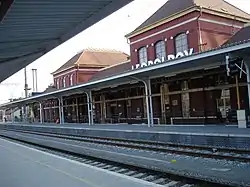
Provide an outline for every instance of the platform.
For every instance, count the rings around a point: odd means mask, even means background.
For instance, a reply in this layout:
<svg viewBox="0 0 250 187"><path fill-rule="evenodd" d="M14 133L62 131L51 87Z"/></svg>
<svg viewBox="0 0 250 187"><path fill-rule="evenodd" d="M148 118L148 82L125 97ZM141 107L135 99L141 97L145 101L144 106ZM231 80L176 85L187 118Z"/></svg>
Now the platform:
<svg viewBox="0 0 250 187"><path fill-rule="evenodd" d="M227 136L239 136L250 137L250 128L242 129L238 128L237 125L191 125L193 124L187 125L156 125L152 127L148 127L147 125L142 125L134 124L136 125L118 124L96 124L92 126L90 126L87 124L82 124L70 123L66 123L62 125L61 124L49 123L27 123L29 124L21 123L9 123L6 124L12 125L25 125L50 127L71 128L76 128L93 129L107 131L112 130L116 131L120 131L131 132L129 131L138 132L149 132L168 133L189 134L200 135L204 135ZM7 123L1 123L0 124L5 124Z"/></svg>
<svg viewBox="0 0 250 187"><path fill-rule="evenodd" d="M126 187L130 186L137 187L152 187L158 185L151 183L145 181L122 175L81 163L47 153L31 148L8 141L0 139L0 147L1 151L0 158L0 186L5 187L54 187L58 186L63 187L115 187Z"/></svg>
<svg viewBox="0 0 250 187"><path fill-rule="evenodd" d="M247 149L250 149L250 128L244 129L240 129L235 126L224 126L220 125L208 126L161 126L148 127L145 125L120 125L101 124L90 126L86 124L66 124L62 125L58 124L41 124L37 123L23 124L1 124L0 128L3 127L9 129L29 130L33 131L58 133L74 135L98 136L114 138L130 139L150 141L155 141L175 143L188 144L192 144L203 146L212 146Z"/></svg>
<svg viewBox="0 0 250 187"><path fill-rule="evenodd" d="M249 163L244 163L238 162L196 157L166 153L161 153L149 151L126 148L95 144L88 142L82 142L64 139L60 139L53 137L45 137L37 135L15 132L0 131L3 135L21 140L51 147L76 153L95 157L107 160L111 160L117 162L122 162L124 164L131 164L140 167L145 167L149 169L159 170L167 173L171 173L175 175L185 176L215 182L219 182L225 184L230 184L233 186L250 186L250 181L249 174L250 170ZM56 160L54 164L50 158L44 158L39 155L32 154L30 156L34 156L38 162L41 162L53 167L59 168L61 170L68 172L76 165L71 165L67 162L61 164L70 166L69 169L62 168ZM27 150L21 150L21 152L14 147L14 151L18 151L22 154L30 154L30 153L23 152ZM91 180L92 175L90 174L86 174L87 178ZM85 169L86 168L82 168L82 174L85 175ZM78 171L78 165L74 170ZM13 149L12 145L9 149ZM109 180L108 176L105 180ZM73 170L73 173L78 177ZM118 184L117 186L122 186ZM133 187L137 185L132 185Z"/></svg>

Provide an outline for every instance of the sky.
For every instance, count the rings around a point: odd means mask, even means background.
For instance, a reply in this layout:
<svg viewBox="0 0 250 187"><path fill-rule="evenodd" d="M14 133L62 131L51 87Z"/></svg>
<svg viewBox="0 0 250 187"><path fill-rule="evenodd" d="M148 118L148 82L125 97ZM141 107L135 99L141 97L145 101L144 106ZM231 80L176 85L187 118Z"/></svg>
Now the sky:
<svg viewBox="0 0 250 187"><path fill-rule="evenodd" d="M49 84L53 83L53 78L51 73L57 69L66 62L73 56L80 51L86 48L97 48L114 49L123 51L129 54L129 45L125 36L127 34L131 32L163 5L168 0L134 0L133 2L124 7L87 29L40 58L35 61L28 66L27 67L27 75L29 88L32 88L32 73L31 69L33 68L37 69L38 83L38 91L43 91L47 88ZM4 103L8 102L8 99L13 98L24 97L24 71L23 69L18 72L4 81L0 85L0 92L1 94L0 103ZM250 13L250 0L225 0L228 2L249 13Z"/></svg>

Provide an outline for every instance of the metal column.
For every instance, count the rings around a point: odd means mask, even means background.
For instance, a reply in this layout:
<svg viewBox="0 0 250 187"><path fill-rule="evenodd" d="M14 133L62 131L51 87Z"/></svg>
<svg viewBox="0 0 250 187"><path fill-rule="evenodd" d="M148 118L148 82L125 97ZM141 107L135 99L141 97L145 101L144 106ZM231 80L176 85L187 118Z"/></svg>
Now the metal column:
<svg viewBox="0 0 250 187"><path fill-rule="evenodd" d="M148 82L146 82L142 80L143 83L145 87L145 91L146 101L147 114L148 126L149 128L151 126L150 111L149 101L148 97L149 99L149 91L148 87L149 87L147 83Z"/></svg>
<svg viewBox="0 0 250 187"><path fill-rule="evenodd" d="M6 109L2 110L2 121L5 122L7 121L5 121L5 117L6 113L5 110Z"/></svg>
<svg viewBox="0 0 250 187"><path fill-rule="evenodd" d="M11 122L14 123L14 113L12 107L11 109L11 113L10 118L11 116Z"/></svg>
<svg viewBox="0 0 250 187"><path fill-rule="evenodd" d="M250 67L248 63L250 62L246 62L245 64L247 76L247 82L248 92L248 96L249 110L250 108L250 68L249 70Z"/></svg>
<svg viewBox="0 0 250 187"><path fill-rule="evenodd" d="M88 115L89 123L90 126L94 124L93 119L93 105L92 96L92 92L90 91L86 92L85 92L87 96L88 111Z"/></svg>
<svg viewBox="0 0 250 187"><path fill-rule="evenodd" d="M59 114L60 124L64 124L64 113L63 104L63 100L61 96L59 99L58 97L59 105Z"/></svg>
<svg viewBox="0 0 250 187"><path fill-rule="evenodd" d="M27 116L26 112L27 114L26 105L23 105L22 108L23 109L22 116L23 122L27 122Z"/></svg>
<svg viewBox="0 0 250 187"><path fill-rule="evenodd" d="M40 119L40 123L43 123L43 109L42 102L40 102L39 105Z"/></svg>
<svg viewBox="0 0 250 187"><path fill-rule="evenodd" d="M149 104L149 108L150 114L151 123L152 127L154 124L153 109L152 96L151 85L151 81L149 78L147 82L148 86L148 90L149 96L148 94Z"/></svg>
<svg viewBox="0 0 250 187"><path fill-rule="evenodd" d="M78 98L76 98L76 113L77 123L81 122L80 121L79 116L79 111Z"/></svg>
<svg viewBox="0 0 250 187"><path fill-rule="evenodd" d="M146 79L148 80L146 81L142 79L140 79L136 77L130 77L133 78L135 80L142 82L144 84L145 90L146 101L147 115L148 127L151 127L151 123L153 126L153 115L152 100L151 86L151 82L150 79Z"/></svg>

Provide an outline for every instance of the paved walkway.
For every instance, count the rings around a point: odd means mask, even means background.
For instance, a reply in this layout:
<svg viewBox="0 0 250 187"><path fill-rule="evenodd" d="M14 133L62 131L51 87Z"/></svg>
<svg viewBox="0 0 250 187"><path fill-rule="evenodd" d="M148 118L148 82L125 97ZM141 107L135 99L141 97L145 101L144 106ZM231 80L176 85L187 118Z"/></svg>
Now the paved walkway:
<svg viewBox="0 0 250 187"><path fill-rule="evenodd" d="M0 187L59 187L116 187L154 187L158 185L141 180L100 169L56 156L14 143L1 139L0 140L0 147L1 151L0 158Z"/></svg>
<svg viewBox="0 0 250 187"><path fill-rule="evenodd" d="M232 186L238 186L239 183L243 186L250 186L250 180L249 176L250 170L249 163L243 163L230 161L218 160L207 158L203 158L172 154L124 148L98 144L83 142L78 142L71 140L60 139L60 142L57 138L49 137L45 139L38 135L30 135L14 132L0 132L8 135L8 136L29 141L51 146L55 148L63 149L91 156L95 156L100 158L117 161L123 161L123 163L128 163L140 166L141 165L151 168L156 168L166 172L193 177L226 183L235 184ZM100 173L96 173L96 180L93 180L92 169L86 171L87 167L74 164L54 158L45 156L41 153L37 153L26 148L22 148L19 146L0 141L0 147L2 145L7 152L11 153L12 157L0 156L2 162L7 161L10 159L22 160L23 155L31 159L31 166L38 162L49 165L51 168L46 169L56 168L77 177L81 177L97 184L104 177L106 177L101 187L107 186L108 183L115 184L110 186L111 187L116 185L122 187L125 182L127 186L139 187L141 184L129 184L130 181L119 179L115 176L111 179L112 175ZM38 172L30 173L29 166L21 165L26 172L25 167L31 176L36 175L36 178L43 174L44 170L43 166L38 166L37 171ZM15 168L15 163L18 169L20 167L17 162L11 163L4 168ZM56 177L61 172L54 172ZM120 182L114 183L111 182L116 180ZM17 174L17 172L13 172L13 174ZM66 180L69 177L65 176ZM80 171L81 169L81 173L77 173ZM52 171L51 175L54 175ZM86 184L86 187L90 185Z"/></svg>

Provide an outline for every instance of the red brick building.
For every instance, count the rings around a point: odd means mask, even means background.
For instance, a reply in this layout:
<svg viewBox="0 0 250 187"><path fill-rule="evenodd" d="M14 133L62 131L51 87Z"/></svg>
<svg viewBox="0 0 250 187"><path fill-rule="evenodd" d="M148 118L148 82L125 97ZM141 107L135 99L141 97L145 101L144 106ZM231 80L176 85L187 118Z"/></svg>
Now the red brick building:
<svg viewBox="0 0 250 187"><path fill-rule="evenodd" d="M110 66L94 71L95 67L89 65L82 68L92 68L89 74L84 72L81 76L78 71L77 59L69 66L61 68L53 74L55 78L55 83L60 88L63 84L70 85L70 77L72 74L74 80L92 81L119 74L129 71L133 71L133 68L140 68L159 62L163 59L167 60L204 51L234 42L241 41L250 36L250 27L243 27L246 23L250 22L250 15L222 0L170 0L157 11L149 18L137 28L126 36L130 42L131 59L127 61L125 59L121 64L114 63ZM234 120L235 110L248 108L247 87L245 74L240 78L237 71L233 72L229 78L226 74L225 65L219 65L215 67L196 70L189 72L165 76L164 74L154 77L150 77L151 81L153 114L155 123L160 123L167 124L173 119L174 123L206 123L217 123ZM92 90L94 106L94 119L95 123L145 123L147 115L146 108L146 101L144 85L137 81L132 81L129 83L125 83L108 88L97 88ZM86 96L82 94L64 97L65 116L70 115L68 122L86 122L87 111ZM102 57L97 65L105 64ZM58 106L55 102L54 107ZM63 72L67 69L67 73Z"/></svg>
<svg viewBox="0 0 250 187"><path fill-rule="evenodd" d="M126 36L130 40L131 62L136 64L140 61L154 60L155 58L163 56L167 54L175 54L191 48L196 52L202 51L217 47L221 45L225 42L239 30L244 26L244 24L250 21L250 15L222 0L169 0L149 18L137 28Z"/></svg>
<svg viewBox="0 0 250 187"><path fill-rule="evenodd" d="M77 84L86 82L91 79L94 74L95 74L103 68L122 62L127 61L129 57L128 55L122 52L113 50L95 49L86 49L72 57L72 58L54 72L52 73L54 80L54 85L55 85L57 89L59 89L75 85Z"/></svg>
<svg viewBox="0 0 250 187"><path fill-rule="evenodd" d="M77 54L64 64L58 69L52 73L54 81L54 86L51 86L46 89L45 92L49 92L83 83L89 81L93 76L104 68L129 60L129 56L123 52L114 50L100 49L86 49L81 52ZM87 100L78 99L82 96L75 98L76 96L66 98L64 104L65 112L65 116L71 115L70 121L79 122L79 117L77 116L81 115L82 122L84 122L87 115L82 111L82 107L86 109L84 105L78 102L84 102ZM58 100L52 99L43 103L44 111L44 116L45 122L54 122L59 115L58 110ZM76 111L80 111L79 115L75 113ZM77 109L74 107L77 103ZM37 116L39 115L37 110Z"/></svg>

